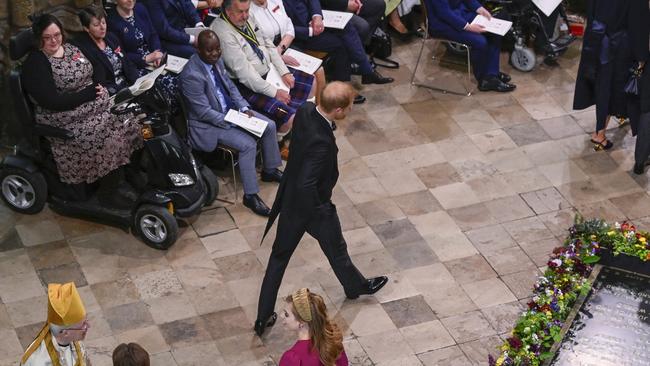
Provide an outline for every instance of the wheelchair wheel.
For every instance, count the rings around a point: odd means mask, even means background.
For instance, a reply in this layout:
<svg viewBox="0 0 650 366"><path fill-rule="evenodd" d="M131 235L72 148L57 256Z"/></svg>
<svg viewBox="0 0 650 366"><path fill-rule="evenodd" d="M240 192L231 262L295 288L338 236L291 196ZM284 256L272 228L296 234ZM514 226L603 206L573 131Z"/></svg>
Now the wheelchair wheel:
<svg viewBox="0 0 650 366"><path fill-rule="evenodd" d="M39 171L33 173L17 168L5 167L0 172L0 184L2 196L2 200L14 211L24 214L36 214L42 210L47 200L47 184L45 179Z"/></svg>
<svg viewBox="0 0 650 366"><path fill-rule="evenodd" d="M200 172L204 183L207 189L205 202L203 206L210 206L215 200L218 195L219 191L219 187L218 183L217 178L214 174L206 165L201 167Z"/></svg>
<svg viewBox="0 0 650 366"><path fill-rule="evenodd" d="M510 62L513 67L518 70L524 72L528 72L533 70L535 66L536 62L536 57L534 52L530 48L524 47L518 48L516 46L510 56Z"/></svg>
<svg viewBox="0 0 650 366"><path fill-rule="evenodd" d="M443 42L448 52L454 55L459 56L466 56L467 50L463 47L462 47L455 43L445 42Z"/></svg>
<svg viewBox="0 0 650 366"><path fill-rule="evenodd" d="M165 250L175 243L178 233L178 224L175 218L166 208L159 206L144 204L138 208L135 214L133 227L145 244L155 249Z"/></svg>

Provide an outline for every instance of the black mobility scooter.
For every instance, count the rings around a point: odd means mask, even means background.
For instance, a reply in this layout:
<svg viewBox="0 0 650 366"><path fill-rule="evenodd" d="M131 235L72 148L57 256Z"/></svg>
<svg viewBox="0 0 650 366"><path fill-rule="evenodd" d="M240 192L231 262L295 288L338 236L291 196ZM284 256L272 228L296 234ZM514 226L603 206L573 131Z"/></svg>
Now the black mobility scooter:
<svg viewBox="0 0 650 366"><path fill-rule="evenodd" d="M10 75L10 84L22 136L19 144L14 147L14 151L0 163L0 184L3 201L13 210L25 214L34 214L40 212L47 201L54 211L62 214L97 220L118 225L135 231L146 244L157 249L167 249L175 242L178 231L177 219L191 216L200 212L201 208L212 203L217 196L218 186L216 176L206 167L198 164L187 145L169 125L170 112L169 106L159 89L149 83L149 88L141 88L135 92L125 89L115 95L115 105L110 109L112 113L130 115L132 120L127 123L141 123L144 140L144 147L135 153L128 167L137 179L130 179L129 183L136 189L137 197L130 209L118 209L100 204L96 196L96 184L89 184L70 186L60 181L47 139L70 139L74 137L70 131L36 123L33 114L33 106L21 86L19 65ZM31 48L31 31L27 30L11 38L10 53L13 60L20 60Z"/></svg>

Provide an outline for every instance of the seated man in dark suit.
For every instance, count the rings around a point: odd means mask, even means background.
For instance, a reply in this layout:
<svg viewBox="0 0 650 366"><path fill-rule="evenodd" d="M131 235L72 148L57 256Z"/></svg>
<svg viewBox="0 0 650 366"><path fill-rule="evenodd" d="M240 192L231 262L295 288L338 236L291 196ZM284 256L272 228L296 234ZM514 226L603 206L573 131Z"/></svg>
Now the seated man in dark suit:
<svg viewBox="0 0 650 366"><path fill-rule="evenodd" d="M516 86L509 83L510 76L500 71L499 65L501 37L493 34L487 34L482 26L475 24L471 24L478 13L488 18L492 16L477 0L424 0L428 12L427 16L429 21L429 33L435 37L439 37L467 44L471 47L470 53L473 72L478 82L478 89L482 91L489 91L508 92L514 90Z"/></svg>
<svg viewBox="0 0 650 366"><path fill-rule="evenodd" d="M192 56L180 75L181 93L187 105L188 132L190 144L197 150L209 152L214 150L219 142L239 151L239 169L244 188L243 204L257 214L269 217L270 210L257 194L259 190L256 176L255 163L257 140L252 135L225 121L225 115L231 108L267 121L268 125L261 138L264 168L261 174L262 182L280 182L283 173L277 169L281 164L281 160L276 137L275 123L260 114L250 110L249 105L226 75L221 55L220 40L212 30L205 30L199 34L197 41L198 53Z"/></svg>
<svg viewBox="0 0 650 366"><path fill-rule="evenodd" d="M366 54L360 37L356 29L349 22L343 30L325 29L323 25L321 7L318 0L283 0L286 12L293 22L295 34L294 44L303 49L328 52L334 63L332 75L328 75L331 80L340 81L349 81L351 73L351 62L358 64L362 75L362 84L383 84L393 82L392 78L381 76L372 66Z"/></svg>
<svg viewBox="0 0 650 366"><path fill-rule="evenodd" d="M188 28L204 26L199 17L195 7L190 0L143 0L142 2L147 8L153 25L160 38L163 49L167 50L169 54L185 58L191 57L196 51L195 47L196 41L195 37L185 33L184 28Z"/></svg>

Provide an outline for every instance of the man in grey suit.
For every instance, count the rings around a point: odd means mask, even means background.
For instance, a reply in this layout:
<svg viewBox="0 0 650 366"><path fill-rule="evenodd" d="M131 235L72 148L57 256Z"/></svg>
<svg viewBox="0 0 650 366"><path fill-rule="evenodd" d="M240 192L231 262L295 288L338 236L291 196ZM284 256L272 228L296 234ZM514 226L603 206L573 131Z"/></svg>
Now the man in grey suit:
<svg viewBox="0 0 650 366"><path fill-rule="evenodd" d="M187 106L188 132L190 144L197 150L209 152L214 150L219 142L239 151L239 168L244 190L243 204L257 214L269 217L270 210L257 194L259 190L255 167L257 140L253 135L225 121L225 115L231 108L267 121L268 125L261 138L264 167L261 176L262 181L271 182L280 182L283 173L277 168L282 165L276 135L276 128L274 122L260 114L253 111L232 82L226 75L221 57L221 48L219 38L212 30L206 30L200 33L197 41L198 53L191 57L180 75L181 93Z"/></svg>

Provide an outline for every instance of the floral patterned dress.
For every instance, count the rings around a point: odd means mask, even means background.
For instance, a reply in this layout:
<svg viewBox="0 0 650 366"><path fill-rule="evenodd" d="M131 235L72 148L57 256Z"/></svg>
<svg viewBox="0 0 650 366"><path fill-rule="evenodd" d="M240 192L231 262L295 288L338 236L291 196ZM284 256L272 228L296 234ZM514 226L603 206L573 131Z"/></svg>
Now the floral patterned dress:
<svg viewBox="0 0 650 366"><path fill-rule="evenodd" d="M74 138L65 141L55 138L50 139L53 156L62 182L71 184L92 183L117 168L128 163L132 152L142 146L141 126L132 119L125 124L127 116L117 116L110 113L112 102L108 96L103 96L67 111L51 111L36 106L36 122L69 130L74 133ZM93 69L91 64L78 48L69 44L64 44L64 54L62 58L47 57L51 65L52 75L58 91L63 94L76 92L92 84Z"/></svg>

